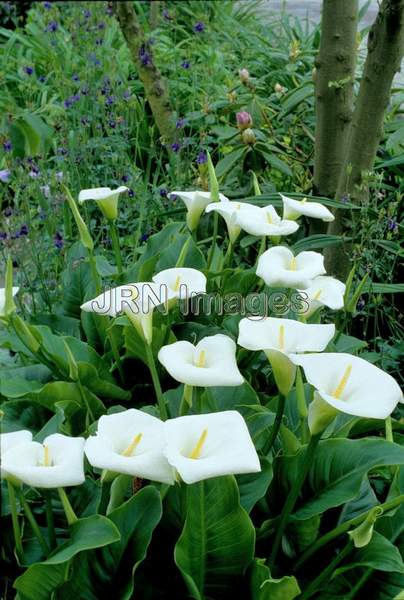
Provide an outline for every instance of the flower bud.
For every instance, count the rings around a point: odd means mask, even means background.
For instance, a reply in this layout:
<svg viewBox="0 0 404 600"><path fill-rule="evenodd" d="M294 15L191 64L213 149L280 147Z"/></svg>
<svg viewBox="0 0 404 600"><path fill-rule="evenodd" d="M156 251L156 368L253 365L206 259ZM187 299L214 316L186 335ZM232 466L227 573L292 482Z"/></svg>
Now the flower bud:
<svg viewBox="0 0 404 600"><path fill-rule="evenodd" d="M250 79L250 75L248 70L245 68L239 70L239 76L241 83L246 84L248 83Z"/></svg>
<svg viewBox="0 0 404 600"><path fill-rule="evenodd" d="M250 145L255 144L256 140L256 137L253 130L249 128L245 129L242 133L242 140L245 144L249 144Z"/></svg>
<svg viewBox="0 0 404 600"><path fill-rule="evenodd" d="M275 92L280 94L285 92L285 88L280 84L277 82L274 87Z"/></svg>
<svg viewBox="0 0 404 600"><path fill-rule="evenodd" d="M312 81L315 82L317 77L317 69L314 67L312 71Z"/></svg>
<svg viewBox="0 0 404 600"><path fill-rule="evenodd" d="M245 111L241 111L236 114L237 125L239 129L244 130L252 126L253 122L252 117L249 113Z"/></svg>

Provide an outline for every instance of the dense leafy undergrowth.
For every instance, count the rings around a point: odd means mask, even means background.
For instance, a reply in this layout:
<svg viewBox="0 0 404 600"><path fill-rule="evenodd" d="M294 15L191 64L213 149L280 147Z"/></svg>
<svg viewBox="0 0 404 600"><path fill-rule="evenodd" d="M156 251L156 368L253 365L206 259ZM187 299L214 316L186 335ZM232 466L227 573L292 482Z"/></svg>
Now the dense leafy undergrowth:
<svg viewBox="0 0 404 600"><path fill-rule="evenodd" d="M212 599L401 598L404 587L404 462L402 394L398 386L403 331L395 301L403 286L397 283L403 162L402 91L394 93L386 118L386 133L374 173L369 175L369 204L359 209L346 198L339 202L312 194L313 93L312 70L319 32L284 15L274 18L270 30L258 21L253 3L168 2L150 37L162 73L169 79L178 135L171 149L163 147L115 20L105 3L33 3L25 27L2 29L2 77L1 236L5 286L0 289L0 368L2 488L2 597L38 600L54 598L183 598ZM353 221L352 269L345 283L324 272L322 250L346 241L326 234L309 235L312 220L329 221L337 207ZM150 4L140 2L138 8L143 27L148 28ZM6 26L13 25L15 6L2 4Z"/></svg>

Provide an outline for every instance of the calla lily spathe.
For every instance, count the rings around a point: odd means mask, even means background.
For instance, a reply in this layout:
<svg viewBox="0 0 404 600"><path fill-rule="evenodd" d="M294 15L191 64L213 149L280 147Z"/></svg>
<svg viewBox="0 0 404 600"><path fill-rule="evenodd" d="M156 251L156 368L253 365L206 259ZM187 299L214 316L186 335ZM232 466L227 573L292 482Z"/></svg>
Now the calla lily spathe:
<svg viewBox="0 0 404 600"><path fill-rule="evenodd" d="M227 201L225 202L216 202L209 204L206 208L206 213L213 212L211 211L217 212L225 219L229 237L231 243L234 243L241 231L241 227L238 221L238 213L245 212L252 212L260 210L251 204L233 201Z"/></svg>
<svg viewBox="0 0 404 600"><path fill-rule="evenodd" d="M295 200L281 194L280 193L283 203L283 219L288 219L295 220L303 215L308 217L321 219L322 221L327 222L334 221L335 217L330 210L320 203L316 202L312 202L305 198L301 201Z"/></svg>
<svg viewBox="0 0 404 600"><path fill-rule="evenodd" d="M178 197L185 203L187 210L187 225L192 232L198 225L201 216L205 209L212 201L211 192L199 191L173 191L170 195L170 197ZM227 202L228 198L222 194L219 194L219 198L220 202Z"/></svg>
<svg viewBox="0 0 404 600"><path fill-rule="evenodd" d="M291 250L283 246L276 246L269 249L259 257L256 274L261 277L268 286L277 287L299 288L306 289L311 285L314 278L325 273L324 262L324 257L319 253L310 251L302 252L295 257Z"/></svg>
<svg viewBox="0 0 404 600"><path fill-rule="evenodd" d="M292 220L287 220L281 219L272 205L262 208L254 207L255 210L247 211L248 210L239 211L236 215L236 222L242 229L249 234L257 236L272 236L276 237L289 235L295 233L299 227L298 223Z"/></svg>
<svg viewBox="0 0 404 600"><path fill-rule="evenodd" d="M165 434L166 440L165 455L171 466L175 468L182 480L189 484L214 477L232 474L252 473L261 471L259 459L244 419L237 411L224 411L215 413L180 417L165 422Z"/></svg>
<svg viewBox="0 0 404 600"><path fill-rule="evenodd" d="M94 188L81 190L79 194L78 200L80 204L88 200L95 200L100 209L108 220L115 220L118 215L118 203L119 195L129 189L125 186L120 186L116 189L112 190L108 187Z"/></svg>
<svg viewBox="0 0 404 600"><path fill-rule="evenodd" d="M222 334L218 334L204 338L195 346L187 341L179 341L161 348L158 355L159 360L173 378L186 385L203 387L222 386L237 386L242 384L244 380L238 368L236 361L236 345L230 337Z"/></svg>
<svg viewBox="0 0 404 600"><path fill-rule="evenodd" d="M385 419L391 414L398 402L402 401L403 395L395 379L374 365L361 358L345 353L325 353L321 354L291 355L290 359L296 364L303 368L307 381L315 387L317 391L315 398L309 406L309 426L312 433L320 431L335 417L338 411L359 417Z"/></svg>
<svg viewBox="0 0 404 600"><path fill-rule="evenodd" d="M85 446L85 453L91 465L98 468L118 473L126 474L164 483L173 484L175 480L174 471L163 454L165 444L164 433L164 423L158 418L136 409L130 409L118 413L102 416L98 422L97 434L87 439Z"/></svg>
<svg viewBox="0 0 404 600"><path fill-rule="evenodd" d="M311 284L307 289L298 291L308 296L307 301L310 305L305 315L306 319L317 310L320 306L326 306L334 310L339 310L343 308L344 304L345 284L334 278L327 276L318 276L312 280Z"/></svg>
<svg viewBox="0 0 404 600"><path fill-rule="evenodd" d="M2 467L3 459L4 455L12 448L24 443L32 441L32 433L27 430L20 430L14 432L4 433L0 434L0 455L1 477L5 477L6 473Z"/></svg>
<svg viewBox="0 0 404 600"><path fill-rule="evenodd" d="M8 475L32 487L47 488L54 488L79 485L84 482L85 478L83 466L83 458L84 438L79 437L75 438L56 433L46 437L42 444L34 441L26 441L15 445L6 452L2 459L2 467Z"/></svg>
<svg viewBox="0 0 404 600"><path fill-rule="evenodd" d="M137 282L116 287L106 291L95 298L81 305L81 309L87 312L92 312L113 317L122 312L126 314L138 332L145 341L150 345L152 338L152 320L154 308L175 298L175 294L166 287L157 284L153 282Z"/></svg>
<svg viewBox="0 0 404 600"><path fill-rule="evenodd" d="M175 297L181 299L186 299L197 294L206 293L206 286L207 280L205 275L200 271L196 269L183 267L179 268L172 268L161 271L154 276L153 277L153 282L161 286L167 286Z"/></svg>
<svg viewBox="0 0 404 600"><path fill-rule="evenodd" d="M7 315L5 315L6 309L6 289L4 288L0 288L0 317L3 317ZM12 294L13 298L18 292L20 287L14 287L13 285L12 290Z"/></svg>
<svg viewBox="0 0 404 600"><path fill-rule="evenodd" d="M331 324L307 324L289 319L275 318L271 317L259 318L243 318L239 324L239 331L238 344L246 349L256 351L263 350L271 364L278 388L283 395L287 395L293 384L296 372L296 365L290 360L289 355L294 353L313 352L320 352L324 350L335 334L335 326Z"/></svg>

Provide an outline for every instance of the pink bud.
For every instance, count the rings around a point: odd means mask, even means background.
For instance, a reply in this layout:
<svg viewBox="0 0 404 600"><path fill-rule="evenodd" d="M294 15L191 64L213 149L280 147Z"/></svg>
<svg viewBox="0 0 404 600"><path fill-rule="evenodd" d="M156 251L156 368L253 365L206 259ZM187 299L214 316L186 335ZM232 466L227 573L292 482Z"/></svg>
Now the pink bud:
<svg viewBox="0 0 404 600"><path fill-rule="evenodd" d="M249 82L250 76L249 71L246 69L244 68L239 70L239 76L242 83L244 84Z"/></svg>
<svg viewBox="0 0 404 600"><path fill-rule="evenodd" d="M236 118L238 127L242 130L247 129L247 128L251 127L253 122L250 113L249 113L245 111L241 111L236 114Z"/></svg>

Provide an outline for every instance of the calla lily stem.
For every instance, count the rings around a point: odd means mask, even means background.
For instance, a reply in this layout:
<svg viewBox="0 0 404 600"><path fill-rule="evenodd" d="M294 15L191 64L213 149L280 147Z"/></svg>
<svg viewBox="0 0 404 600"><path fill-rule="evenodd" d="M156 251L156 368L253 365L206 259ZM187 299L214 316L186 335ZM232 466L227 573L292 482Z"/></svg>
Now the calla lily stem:
<svg viewBox="0 0 404 600"><path fill-rule="evenodd" d="M317 539L315 543L308 547L296 563L294 570L297 571L306 563L309 558L325 545L341 535L342 535L348 531L353 527L360 525L367 517L370 511L376 509L373 506L372 508L352 519L346 521L318 539ZM385 513L397 507L404 502L404 493L395 498L379 505L378 508L382 509L384 514Z"/></svg>
<svg viewBox="0 0 404 600"><path fill-rule="evenodd" d="M51 490L44 490L45 501L46 511L46 516L47 522L49 543L52 551L56 546L56 539L53 514Z"/></svg>
<svg viewBox="0 0 404 600"><path fill-rule="evenodd" d="M16 552L20 561L23 560L24 555L21 537L21 532L18 519L15 490L12 484L7 480L8 493L10 506L10 510L12 519L13 532L15 541Z"/></svg>
<svg viewBox="0 0 404 600"><path fill-rule="evenodd" d="M107 329L107 333L111 348L114 358L116 362L122 384L126 383L125 382L124 373L122 365L121 357L113 336L113 332L111 327L110 327L108 328Z"/></svg>
<svg viewBox="0 0 404 600"><path fill-rule="evenodd" d="M72 507L65 491L63 488L57 488L62 505L65 513L68 524L70 526L78 520L78 519Z"/></svg>
<svg viewBox="0 0 404 600"><path fill-rule="evenodd" d="M394 441L393 434L392 421L391 416L388 416L385 421L385 434L386 440L392 442Z"/></svg>
<svg viewBox="0 0 404 600"><path fill-rule="evenodd" d="M114 250L115 258L118 271L118 276L122 275L122 258L117 229L114 221L109 219L109 230L111 238L113 250Z"/></svg>
<svg viewBox="0 0 404 600"><path fill-rule="evenodd" d="M211 266L215 250L217 236L218 230L218 213L214 211L213 222L213 232L211 245L207 264L207 269L209 270Z"/></svg>
<svg viewBox="0 0 404 600"><path fill-rule="evenodd" d="M184 388L182 397L179 410L179 415L182 416L186 415L188 412L190 407L192 407L193 399L193 386L188 385L184 383Z"/></svg>
<svg viewBox="0 0 404 600"><path fill-rule="evenodd" d="M334 570L341 562L352 550L354 546L351 539L346 545L336 556L329 564L311 583L302 594L299 598L302 600L306 600L312 596L318 590L322 583L328 580L331 576Z"/></svg>
<svg viewBox="0 0 404 600"><path fill-rule="evenodd" d="M276 414L274 423L271 430L271 433L263 450L264 454L267 455L270 451L272 447L279 432L283 417L286 402L286 398L283 394L279 394Z"/></svg>
<svg viewBox="0 0 404 600"><path fill-rule="evenodd" d="M24 510L26 516L34 533L38 540L46 556L49 552L49 548L45 539L43 536L41 531L38 525L26 499L22 490L23 489L18 489L18 494L20 502Z"/></svg>
<svg viewBox="0 0 404 600"><path fill-rule="evenodd" d="M160 416L161 420L167 420L168 416L166 408L159 378L151 346L146 343L145 346L147 359L154 387L159 408Z"/></svg>
<svg viewBox="0 0 404 600"><path fill-rule="evenodd" d="M284 532L290 515L294 507L309 470L311 466L316 449L321 437L321 433L312 436L308 445L297 477L294 482L291 490L288 495L281 514L280 517L269 561L270 566L274 565L281 543Z"/></svg>

